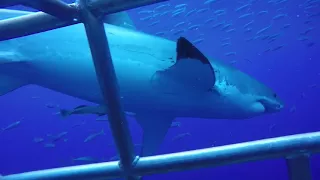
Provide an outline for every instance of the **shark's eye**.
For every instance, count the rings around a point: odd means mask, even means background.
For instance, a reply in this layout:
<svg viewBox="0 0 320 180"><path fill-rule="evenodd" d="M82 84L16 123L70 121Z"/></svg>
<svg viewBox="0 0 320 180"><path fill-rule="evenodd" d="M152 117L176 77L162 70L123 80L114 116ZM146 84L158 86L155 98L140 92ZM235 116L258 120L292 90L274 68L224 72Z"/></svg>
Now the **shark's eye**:
<svg viewBox="0 0 320 180"><path fill-rule="evenodd" d="M276 99L277 96L278 95L274 93L273 95Z"/></svg>

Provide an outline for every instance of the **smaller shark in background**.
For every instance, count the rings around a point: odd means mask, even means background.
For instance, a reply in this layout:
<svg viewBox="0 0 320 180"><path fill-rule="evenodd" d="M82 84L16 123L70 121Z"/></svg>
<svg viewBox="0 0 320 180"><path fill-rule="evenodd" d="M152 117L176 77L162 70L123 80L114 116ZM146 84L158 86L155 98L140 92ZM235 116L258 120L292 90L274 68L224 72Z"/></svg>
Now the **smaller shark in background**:
<svg viewBox="0 0 320 180"><path fill-rule="evenodd" d="M246 119L270 113L279 112L283 107L283 102L273 90L247 74L221 61L208 57L193 44L184 37L180 37L176 41L172 41L119 26L127 24L128 16L122 12L106 18L105 28L121 95L121 101L124 111L133 112L137 121L143 129L143 142L141 156L153 155L159 148L173 122L176 117L187 117L211 119ZM34 84L68 95L101 105L105 103L103 99L94 66L83 26L79 24L16 39L0 42L0 95L4 95L16 89L29 84ZM15 17L27 13L7 10L0 12L0 17ZM90 107L79 107L70 113L89 111L94 112Z"/></svg>
<svg viewBox="0 0 320 180"><path fill-rule="evenodd" d="M71 115L78 114L95 114L99 116L102 116L107 115L107 107L103 105L92 106L86 105L81 105L71 109L60 109L60 111L55 114L59 114L63 117L67 117ZM125 110L125 114L129 116L134 116L135 114L131 112L126 112Z"/></svg>

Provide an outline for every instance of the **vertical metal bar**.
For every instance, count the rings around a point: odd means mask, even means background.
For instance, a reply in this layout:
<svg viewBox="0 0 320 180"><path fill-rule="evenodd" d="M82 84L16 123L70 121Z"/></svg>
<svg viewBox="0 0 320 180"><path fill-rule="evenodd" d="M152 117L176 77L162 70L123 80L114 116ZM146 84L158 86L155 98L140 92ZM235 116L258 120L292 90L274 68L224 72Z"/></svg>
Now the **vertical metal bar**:
<svg viewBox="0 0 320 180"><path fill-rule="evenodd" d="M309 155L305 154L300 154L302 155L299 155L291 157L287 157L286 160L288 169L289 177L290 180L312 180L312 176L311 172L310 161Z"/></svg>
<svg viewBox="0 0 320 180"><path fill-rule="evenodd" d="M133 149L133 145L127 122L123 113L120 101L119 90L116 76L114 68L107 38L104 27L103 22L97 19L90 11L87 7L87 0L80 0L79 5L82 21L84 24L93 60L98 80L104 100L107 106L109 121L111 129L119 154L121 163L120 166L124 170L126 178L130 180L133 179L141 179L138 177L133 177L127 176L130 171L137 161L135 157Z"/></svg>

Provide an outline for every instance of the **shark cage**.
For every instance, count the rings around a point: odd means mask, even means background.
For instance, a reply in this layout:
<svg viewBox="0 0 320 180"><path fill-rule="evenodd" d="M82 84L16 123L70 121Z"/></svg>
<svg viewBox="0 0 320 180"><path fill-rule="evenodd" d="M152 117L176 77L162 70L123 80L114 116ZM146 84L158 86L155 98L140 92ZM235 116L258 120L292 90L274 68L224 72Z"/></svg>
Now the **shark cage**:
<svg viewBox="0 0 320 180"><path fill-rule="evenodd" d="M76 3L71 4L67 4L59 0L0 0L0 8L4 8L15 5L25 5L41 11L14 18L6 19L0 21L0 41L2 41L38 33L79 23L83 23L85 27L86 33L94 63L94 65L104 100L110 104L109 109L110 126L120 158L120 161L109 162L58 168L1 176L0 180L32 180L57 179L61 180L74 179L107 179L124 178L129 180L140 179L145 175L170 172L171 171L182 171L190 169L219 166L244 162L276 158L285 158L287 163L288 172L290 180L311 180L310 156L315 153L320 153L320 132L293 135L235 144L217 147L160 155L145 157L136 156L133 151L133 145L127 122L123 113L121 105L115 72L110 53L109 46L103 23L98 17L104 15L123 11L143 6L161 2L167 0L80 0Z"/></svg>

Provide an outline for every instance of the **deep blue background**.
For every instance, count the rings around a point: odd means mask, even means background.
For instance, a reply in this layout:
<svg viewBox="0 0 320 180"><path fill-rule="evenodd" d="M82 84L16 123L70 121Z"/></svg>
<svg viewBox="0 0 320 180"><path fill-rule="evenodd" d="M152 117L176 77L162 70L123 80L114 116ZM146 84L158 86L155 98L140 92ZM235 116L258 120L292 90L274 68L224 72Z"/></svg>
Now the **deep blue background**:
<svg viewBox="0 0 320 180"><path fill-rule="evenodd" d="M157 17L149 21L143 21L139 19L148 15L137 14L142 10L151 10L161 4L136 9L129 12L138 30L151 34L166 31L165 37L174 40L178 39L170 31L177 22L185 21L194 24L202 24L199 30L188 31L182 35L191 40L197 39L200 34L204 34L204 41L197 46L207 55L230 63L236 61L232 64L273 88L285 102L285 109L279 113L251 119L235 121L231 120L177 119L183 125L179 128L170 129L166 139L161 148L160 153L167 153L229 144L266 138L316 131L320 130L319 100L320 64L320 50L319 46L320 38L319 30L320 26L320 16L308 18L307 14L320 12L320 6L319 1L315 7L307 10L300 6L305 1L293 0L275 5L261 0L252 1L252 7L242 12L235 12L234 9L244 4L237 1L221 0L210 5L210 10L201 14L194 14L186 19L184 15L172 18L170 12L167 16ZM17 90L0 98L0 127L4 127L13 122L23 118L21 125L17 128L0 133L0 174L8 174L50 168L73 165L72 158L83 156L92 156L106 161L117 153L112 143L112 138L107 122L96 122L94 116L74 116L64 120L53 114L56 110L45 107L47 103L56 104L68 108L89 103L84 101L32 85ZM284 159L279 159L213 168L151 176L147 179L225 179L229 180L242 179L250 180L263 179L287 179L287 172ZM271 35L277 33L281 33L277 40L271 43L258 39L247 43L245 39L253 37L258 30L269 25L273 17L282 13L288 16L275 21L266 34ZM42 137L46 138L46 134L57 134L64 131L68 131L67 142L59 141L54 148L45 148L42 144L33 143L33 137ZM167 10L172 10L176 4L187 3L187 11L195 8L199 9L207 7L202 1L191 0L187 1L175 0L170 2L171 6ZM227 33L220 30L211 28L213 24L224 21L233 23L232 28L235 28L235 32ZM140 143L141 130L134 120L129 119L135 143ZM203 24L205 20L213 16L213 12L219 9L225 9L227 13L211 24ZM320 180L320 168L319 157L312 157L313 175L315 180ZM83 143L84 139L93 132L100 131L103 127L107 135L98 137L91 142ZM310 27L315 28L307 35L309 40L304 42L297 40L304 31ZM254 20L251 33L244 34L243 25L250 21ZM188 132L192 135L173 142L172 138L179 134ZM222 48L221 38L230 37L231 46ZM265 53L262 52L271 47L276 47L280 45L285 45L282 49ZM243 19L238 19L239 15L254 11L255 14ZM236 56L228 57L223 54L232 51L237 51ZM81 122L85 120L86 124L76 128L71 128L75 124ZM147 25L157 20L161 22L155 26L150 27ZM258 16L257 13L262 10L268 10L267 14ZM287 30L282 28L284 24L292 24ZM306 45L311 42L315 43L311 48ZM307 19L312 22L306 23ZM276 11L280 8L284 10Z"/></svg>

